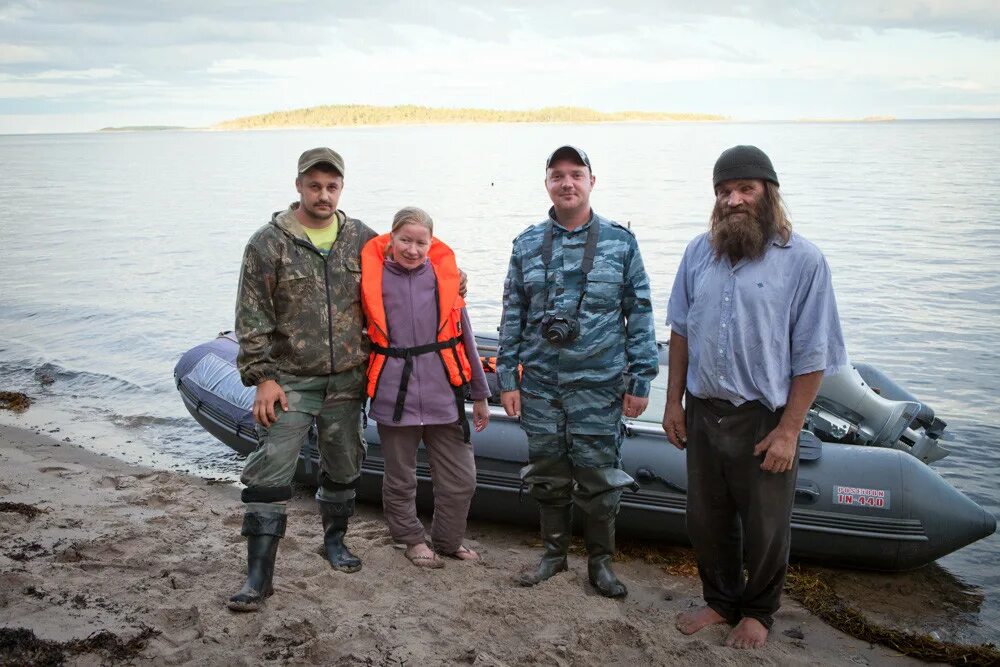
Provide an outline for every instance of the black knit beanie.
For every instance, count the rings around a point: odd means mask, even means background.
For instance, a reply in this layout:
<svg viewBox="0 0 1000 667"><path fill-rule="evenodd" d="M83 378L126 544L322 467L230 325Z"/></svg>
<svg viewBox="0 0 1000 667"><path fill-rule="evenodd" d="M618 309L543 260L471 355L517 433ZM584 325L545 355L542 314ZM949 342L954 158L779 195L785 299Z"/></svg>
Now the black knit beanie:
<svg viewBox="0 0 1000 667"><path fill-rule="evenodd" d="M715 163L713 174L713 187L718 185L722 182L735 179L761 179L779 185L776 173L768 156L760 149L754 146L746 145L738 145L724 151Z"/></svg>

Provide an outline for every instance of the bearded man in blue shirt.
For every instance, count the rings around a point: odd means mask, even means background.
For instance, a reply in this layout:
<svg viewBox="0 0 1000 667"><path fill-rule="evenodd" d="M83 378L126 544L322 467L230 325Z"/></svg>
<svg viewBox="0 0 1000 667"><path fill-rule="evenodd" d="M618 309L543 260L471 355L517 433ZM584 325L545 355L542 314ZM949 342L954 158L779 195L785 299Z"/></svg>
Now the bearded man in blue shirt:
<svg viewBox="0 0 1000 667"><path fill-rule="evenodd" d="M735 625L725 642L731 647L750 649L764 646L778 608L788 562L791 517L797 471L799 432L824 376L848 363L828 265L818 248L793 231L780 195L777 175L767 154L753 146L737 146L724 151L714 166L715 203L708 232L696 237L686 249L673 285L667 319L670 329L668 396L662 423L668 438L676 447L687 450L688 492L687 519L689 536L695 549L706 606L679 614L675 625L686 635L721 622Z"/></svg>

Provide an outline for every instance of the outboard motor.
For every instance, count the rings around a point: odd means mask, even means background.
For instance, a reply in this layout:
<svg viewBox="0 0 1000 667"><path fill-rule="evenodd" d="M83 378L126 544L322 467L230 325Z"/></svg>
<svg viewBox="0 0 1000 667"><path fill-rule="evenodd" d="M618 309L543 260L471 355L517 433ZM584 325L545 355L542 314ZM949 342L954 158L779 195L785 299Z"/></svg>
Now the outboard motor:
<svg viewBox="0 0 1000 667"><path fill-rule="evenodd" d="M896 448L909 453L926 463L931 463L947 456L950 452L937 443L938 430L928 430L919 418L929 409L917 400L892 400L882 397L869 386L855 367L846 366L837 372L824 378L817 397L806 419L807 428L826 435L838 441L861 445Z"/></svg>

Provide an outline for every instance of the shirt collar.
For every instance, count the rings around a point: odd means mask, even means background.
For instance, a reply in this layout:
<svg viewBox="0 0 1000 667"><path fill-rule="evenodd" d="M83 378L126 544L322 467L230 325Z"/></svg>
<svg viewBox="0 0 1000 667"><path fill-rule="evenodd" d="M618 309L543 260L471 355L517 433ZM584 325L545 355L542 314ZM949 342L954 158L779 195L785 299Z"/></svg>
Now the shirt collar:
<svg viewBox="0 0 1000 667"><path fill-rule="evenodd" d="M275 214L272 221L292 236L301 240L311 242L305 231L304 227L298 220L295 212L300 206L300 202L293 202L285 211ZM338 230L343 230L346 216L342 211L338 210L335 213Z"/></svg>
<svg viewBox="0 0 1000 667"><path fill-rule="evenodd" d="M568 229L558 222L554 205L549 210L548 215L549 219L552 223L554 229L561 232L572 233L587 229L594 221L597 217L592 208L590 211L590 216L587 222L579 227L572 230Z"/></svg>
<svg viewBox="0 0 1000 667"><path fill-rule="evenodd" d="M794 239L793 232L789 232L789 236L787 241L783 241L781 234L777 233L773 235L770 241L771 245L783 248L791 247Z"/></svg>
<svg viewBox="0 0 1000 667"><path fill-rule="evenodd" d="M403 266L391 258L386 257L383 265L393 273L399 275L413 274L416 275L421 273L428 268L430 262L425 259L424 263L417 267L412 269L409 269Z"/></svg>

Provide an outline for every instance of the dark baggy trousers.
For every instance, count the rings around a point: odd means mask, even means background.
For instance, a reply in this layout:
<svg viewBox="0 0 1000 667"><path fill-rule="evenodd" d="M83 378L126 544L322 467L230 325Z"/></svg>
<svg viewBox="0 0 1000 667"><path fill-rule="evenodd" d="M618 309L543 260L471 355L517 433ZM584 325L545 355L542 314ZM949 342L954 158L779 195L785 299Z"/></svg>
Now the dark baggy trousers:
<svg viewBox="0 0 1000 667"><path fill-rule="evenodd" d="M753 617L769 629L773 623L773 614L777 611L787 569L790 541L790 522L798 464L797 454L791 471L777 474L760 470L764 456L754 456L754 447L779 423L783 410L772 412L756 400L737 407L719 399L701 399L688 393L686 400L688 498L687 511L687 530L695 551L706 604L732 624L744 617ZM749 576L744 576L744 564Z"/></svg>

